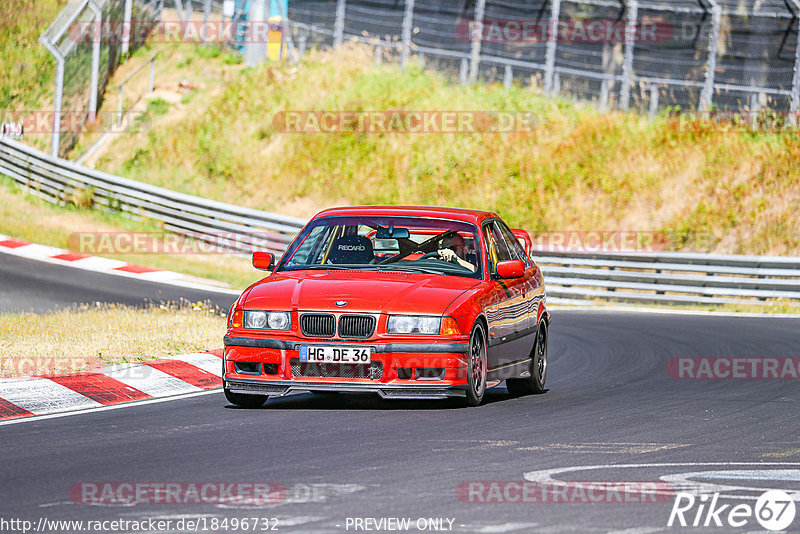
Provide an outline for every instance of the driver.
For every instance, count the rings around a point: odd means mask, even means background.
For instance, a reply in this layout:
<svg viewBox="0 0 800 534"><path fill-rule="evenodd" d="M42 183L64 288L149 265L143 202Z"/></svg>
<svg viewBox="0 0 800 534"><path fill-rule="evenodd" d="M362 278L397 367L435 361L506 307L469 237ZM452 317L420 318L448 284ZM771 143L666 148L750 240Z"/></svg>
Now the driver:
<svg viewBox="0 0 800 534"><path fill-rule="evenodd" d="M439 259L457 264L474 272L476 271L476 266L465 260L467 249L465 241L463 237L456 233L443 239L441 243L441 247L438 251Z"/></svg>

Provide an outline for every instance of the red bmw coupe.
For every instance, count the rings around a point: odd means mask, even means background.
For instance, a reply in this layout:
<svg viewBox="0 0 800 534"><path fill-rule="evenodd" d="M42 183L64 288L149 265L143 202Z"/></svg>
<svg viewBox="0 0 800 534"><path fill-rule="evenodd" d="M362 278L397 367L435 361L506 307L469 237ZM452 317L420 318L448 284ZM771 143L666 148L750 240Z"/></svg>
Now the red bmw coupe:
<svg viewBox="0 0 800 534"><path fill-rule="evenodd" d="M422 207L369 206L328 209L317 214L296 237L276 265L273 254L255 252L253 266L273 272L245 290L230 310L225 339L223 383L227 401L243 407L259 407L269 396L281 396L293 391L330 392L371 392L390 399L436 399L461 396L470 407L482 403L486 389L505 381L510 394L543 393L546 379L549 318L542 274L510 228L494 213L461 209Z"/></svg>

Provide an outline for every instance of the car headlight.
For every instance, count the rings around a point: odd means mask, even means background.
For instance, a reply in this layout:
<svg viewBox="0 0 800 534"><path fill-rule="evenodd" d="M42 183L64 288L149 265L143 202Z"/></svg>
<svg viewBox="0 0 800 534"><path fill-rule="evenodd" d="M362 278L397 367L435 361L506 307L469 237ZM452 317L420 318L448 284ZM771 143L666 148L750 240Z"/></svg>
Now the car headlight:
<svg viewBox="0 0 800 534"><path fill-rule="evenodd" d="M418 334L435 335L440 333L441 317L435 316L411 316L395 315L389 317L387 327L387 333L392 334Z"/></svg>
<svg viewBox="0 0 800 534"><path fill-rule="evenodd" d="M253 329L280 330L284 331L289 330L291 324L289 312L263 311L245 311L244 316L244 328Z"/></svg>

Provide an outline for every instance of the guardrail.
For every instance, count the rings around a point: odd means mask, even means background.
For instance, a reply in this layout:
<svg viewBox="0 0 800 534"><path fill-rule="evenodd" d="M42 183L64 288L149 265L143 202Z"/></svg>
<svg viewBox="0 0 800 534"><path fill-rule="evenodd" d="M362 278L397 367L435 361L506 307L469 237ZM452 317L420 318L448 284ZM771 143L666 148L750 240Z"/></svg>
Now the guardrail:
<svg viewBox="0 0 800 534"><path fill-rule="evenodd" d="M557 302L590 301L596 299L630 302L670 304L724 304L742 302L765 304L771 299L781 299L800 304L800 258L723 255L670 252L646 253L587 253L534 250L533 255L545 275L548 297ZM81 166L69 161L53 157L14 140L0 138L0 172L9 176L29 191L51 202L62 204L89 195L97 208L161 221L165 229L243 254L257 249L281 253L304 224L305 220L232 205L149 185Z"/></svg>
<svg viewBox="0 0 800 534"><path fill-rule="evenodd" d="M535 251L533 254L545 275L548 296L558 299L583 301L595 299L629 302L669 304L724 304L737 303L766 304L769 298L800 302L800 258L724 255L671 252L647 253L590 253Z"/></svg>
<svg viewBox="0 0 800 534"><path fill-rule="evenodd" d="M206 199L127 179L78 165L67 160L56 158L16 141L4 139L0 141L0 172L9 176L30 192L51 202L65 204L71 199L91 197L92 204L103 210L121 212L137 218L143 217L160 221L165 229L236 252L245 253L255 250L266 250L281 253L307 221L302 219L274 214Z"/></svg>

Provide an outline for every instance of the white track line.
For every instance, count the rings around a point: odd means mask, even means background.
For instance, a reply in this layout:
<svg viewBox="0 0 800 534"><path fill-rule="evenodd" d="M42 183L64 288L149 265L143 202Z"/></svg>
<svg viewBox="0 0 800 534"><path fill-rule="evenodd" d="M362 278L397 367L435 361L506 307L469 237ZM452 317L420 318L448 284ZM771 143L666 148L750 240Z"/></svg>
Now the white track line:
<svg viewBox="0 0 800 534"><path fill-rule="evenodd" d="M48 419L52 419L97 412L135 407L150 404L173 401L198 396L220 393L222 388L216 388L209 390L202 390L197 392L158 398L135 401L113 405L59 413L33 417L24 417L0 421L0 426L41 421Z"/></svg>

